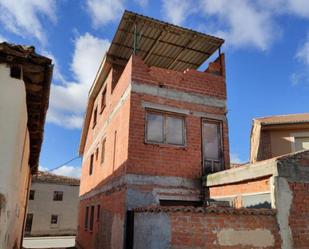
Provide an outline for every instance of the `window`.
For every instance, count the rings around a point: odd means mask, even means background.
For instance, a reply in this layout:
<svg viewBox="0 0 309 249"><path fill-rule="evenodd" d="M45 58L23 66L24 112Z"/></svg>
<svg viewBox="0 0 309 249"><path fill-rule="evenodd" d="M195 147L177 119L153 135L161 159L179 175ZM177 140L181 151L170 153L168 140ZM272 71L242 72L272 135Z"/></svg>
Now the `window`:
<svg viewBox="0 0 309 249"><path fill-rule="evenodd" d="M185 122L184 117L165 113L155 112L147 112L146 121L146 142L159 143L177 145L185 145Z"/></svg>
<svg viewBox="0 0 309 249"><path fill-rule="evenodd" d="M105 152L106 138L104 138L102 142L101 155L101 164L103 164L105 159Z"/></svg>
<svg viewBox="0 0 309 249"><path fill-rule="evenodd" d="M90 217L90 221L89 230L92 231L93 231L94 217L94 206L91 206Z"/></svg>
<svg viewBox="0 0 309 249"><path fill-rule="evenodd" d="M93 114L93 129L96 125L97 121L97 107L96 107Z"/></svg>
<svg viewBox="0 0 309 249"><path fill-rule="evenodd" d="M93 171L93 165L94 155L92 154L90 158L89 173L89 175L92 175Z"/></svg>
<svg viewBox="0 0 309 249"><path fill-rule="evenodd" d="M89 211L89 207L86 207L85 214L85 220L84 227L86 231L88 228L88 223Z"/></svg>
<svg viewBox="0 0 309 249"><path fill-rule="evenodd" d="M31 232L33 219L33 215L32 213L28 213L26 217L25 233L28 234L32 233Z"/></svg>
<svg viewBox="0 0 309 249"><path fill-rule="evenodd" d="M309 149L309 137L295 137L295 150L297 151Z"/></svg>
<svg viewBox="0 0 309 249"><path fill-rule="evenodd" d="M101 204L97 205L97 221L101 220L100 219L100 205Z"/></svg>
<svg viewBox="0 0 309 249"><path fill-rule="evenodd" d="M203 122L202 129L203 148L204 168L204 174L208 174L208 173L220 171L222 168L222 149L221 122L217 121L208 120L204 120Z"/></svg>
<svg viewBox="0 0 309 249"><path fill-rule="evenodd" d="M56 201L62 201L63 199L63 191L54 191L53 200Z"/></svg>
<svg viewBox="0 0 309 249"><path fill-rule="evenodd" d="M29 196L29 200L34 200L35 194L35 190L30 190Z"/></svg>
<svg viewBox="0 0 309 249"><path fill-rule="evenodd" d="M96 162L98 160L99 148L96 149L96 155L95 153L96 157Z"/></svg>
<svg viewBox="0 0 309 249"><path fill-rule="evenodd" d="M102 92L101 103L101 113L102 113L106 106L106 94L107 90L106 92L106 86Z"/></svg>
<svg viewBox="0 0 309 249"><path fill-rule="evenodd" d="M51 215L51 220L50 224L58 224L58 215Z"/></svg>

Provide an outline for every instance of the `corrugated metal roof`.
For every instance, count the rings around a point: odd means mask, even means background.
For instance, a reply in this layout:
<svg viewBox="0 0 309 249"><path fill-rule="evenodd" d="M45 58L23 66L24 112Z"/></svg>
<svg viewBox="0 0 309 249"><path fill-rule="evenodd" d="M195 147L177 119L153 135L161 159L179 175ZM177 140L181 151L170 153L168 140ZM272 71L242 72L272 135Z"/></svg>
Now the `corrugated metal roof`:
<svg viewBox="0 0 309 249"><path fill-rule="evenodd" d="M109 62L124 65L126 64L134 50L134 36L138 42L136 53L143 58L147 65L182 71L189 68L196 69L216 51L225 41L219 38L181 27L128 11L125 11L123 15L111 45L107 53L107 58Z"/></svg>

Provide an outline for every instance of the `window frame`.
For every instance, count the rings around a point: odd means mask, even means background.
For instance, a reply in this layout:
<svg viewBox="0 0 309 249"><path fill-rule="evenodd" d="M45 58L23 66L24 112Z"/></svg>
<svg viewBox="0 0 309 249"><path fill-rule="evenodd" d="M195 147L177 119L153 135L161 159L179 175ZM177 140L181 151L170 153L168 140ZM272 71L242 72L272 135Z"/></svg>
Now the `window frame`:
<svg viewBox="0 0 309 249"><path fill-rule="evenodd" d="M104 137L101 143L101 150L100 157L101 155L100 159L100 163L101 165L104 164L106 155L105 156L106 152L106 137Z"/></svg>
<svg viewBox="0 0 309 249"><path fill-rule="evenodd" d="M101 205L99 204L97 204L97 212L96 221L99 221L100 219Z"/></svg>
<svg viewBox="0 0 309 249"><path fill-rule="evenodd" d="M88 229L89 217L89 206L86 206L85 212L84 227L85 231L89 230Z"/></svg>
<svg viewBox="0 0 309 249"><path fill-rule="evenodd" d="M53 194L53 201L63 201L63 197L64 193L63 191L54 191ZM60 195L61 197L62 198L59 197Z"/></svg>
<svg viewBox="0 0 309 249"><path fill-rule="evenodd" d="M35 196L35 190L30 190L29 195L29 200L34 200Z"/></svg>
<svg viewBox="0 0 309 249"><path fill-rule="evenodd" d="M51 214L50 225L58 225L59 223L59 215L53 214ZM52 223L54 217L56 217L56 223Z"/></svg>
<svg viewBox="0 0 309 249"><path fill-rule="evenodd" d="M219 125L220 136L220 140L219 147L220 145L219 152L219 160L215 160L209 159L207 160L210 161L216 162L221 164L220 166L221 170L224 170L225 164L224 152L223 129L223 121L218 119L202 118L201 121L201 139L202 144L201 148L202 152L202 173L204 176L206 167L205 162L206 159L204 153L204 144L205 142L203 136L203 131L204 127L203 126L205 122Z"/></svg>
<svg viewBox="0 0 309 249"><path fill-rule="evenodd" d="M97 122L98 110L98 106L96 106L93 112L93 127L91 128L94 128L96 126Z"/></svg>
<svg viewBox="0 0 309 249"><path fill-rule="evenodd" d="M89 169L89 176L93 174L93 170L94 160L94 154L91 154L90 158Z"/></svg>
<svg viewBox="0 0 309 249"><path fill-rule="evenodd" d="M107 99L107 87L105 86L102 92L101 97L101 103L100 114L103 112L106 107Z"/></svg>
<svg viewBox="0 0 309 249"><path fill-rule="evenodd" d="M154 144L168 146L182 147L186 147L187 145L186 128L187 130L186 115L184 114L176 113L172 112L164 111L153 109L146 108L145 111L145 123L144 142L147 144ZM151 140L148 140L148 116L149 114L162 115L163 117L163 142L159 142ZM183 143L181 144L171 143L167 142L167 117L177 118L182 120L183 126L182 133Z"/></svg>
<svg viewBox="0 0 309 249"><path fill-rule="evenodd" d="M89 231L92 232L93 230L94 225L95 207L93 204L90 208L90 212L89 227Z"/></svg>

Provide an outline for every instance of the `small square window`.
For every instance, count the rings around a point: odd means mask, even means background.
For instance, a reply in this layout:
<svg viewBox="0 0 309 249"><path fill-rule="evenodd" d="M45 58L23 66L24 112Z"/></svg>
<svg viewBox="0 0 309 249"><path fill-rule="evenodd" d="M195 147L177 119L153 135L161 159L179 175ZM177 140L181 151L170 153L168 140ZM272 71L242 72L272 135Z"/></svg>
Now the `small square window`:
<svg viewBox="0 0 309 249"><path fill-rule="evenodd" d="M51 215L51 222L49 223L54 224L58 224L58 215Z"/></svg>
<svg viewBox="0 0 309 249"><path fill-rule="evenodd" d="M62 201L63 199L63 191L54 191L53 200L56 201Z"/></svg>
<svg viewBox="0 0 309 249"><path fill-rule="evenodd" d="M93 171L93 167L94 155L92 154L90 158L89 173L89 175L92 175Z"/></svg>
<svg viewBox="0 0 309 249"><path fill-rule="evenodd" d="M34 200L35 194L35 190L30 190L29 196L29 200Z"/></svg>

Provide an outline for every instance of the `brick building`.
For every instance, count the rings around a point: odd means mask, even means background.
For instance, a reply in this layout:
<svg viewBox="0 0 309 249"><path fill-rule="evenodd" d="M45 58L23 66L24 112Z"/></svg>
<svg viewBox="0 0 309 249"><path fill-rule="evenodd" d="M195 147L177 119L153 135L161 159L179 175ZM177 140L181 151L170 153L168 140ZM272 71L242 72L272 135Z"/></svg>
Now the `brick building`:
<svg viewBox="0 0 309 249"><path fill-rule="evenodd" d="M179 27L126 11L123 16L111 45L101 65L89 94L89 98L80 146L80 153L83 157L80 196L79 225L77 239L78 245L83 248L122 248L130 233L128 210L147 205L198 205L204 201L201 178L204 174L229 168L229 156L228 125L226 115L226 91L224 55L219 52L224 40ZM220 55L204 71L196 71L215 51Z"/></svg>
<svg viewBox="0 0 309 249"><path fill-rule="evenodd" d="M90 91L79 152L83 156L77 238L76 245L82 249L102 248L115 249L188 249L215 248L236 249L269 248L306 249L309 244L308 204L309 194L309 151L302 151L230 169L226 95L225 62L220 50L223 40L126 11L123 16L111 45L103 60ZM204 70L196 70L204 67L204 62L217 51L219 56Z"/></svg>

